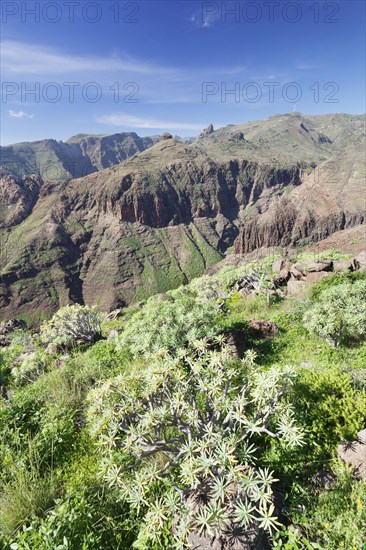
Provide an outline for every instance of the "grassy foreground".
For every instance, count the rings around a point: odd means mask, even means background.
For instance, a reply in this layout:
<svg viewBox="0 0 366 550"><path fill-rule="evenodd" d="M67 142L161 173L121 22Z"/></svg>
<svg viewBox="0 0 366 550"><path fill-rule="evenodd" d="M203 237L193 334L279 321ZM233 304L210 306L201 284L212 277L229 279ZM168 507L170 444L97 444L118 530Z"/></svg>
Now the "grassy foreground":
<svg viewBox="0 0 366 550"><path fill-rule="evenodd" d="M8 396L0 399L0 548L12 550L166 548L184 548L192 531L203 535L218 534L232 520L245 530L254 525L265 534L272 548L297 549L366 550L366 483L355 479L352 471L336 457L339 442L355 440L357 432L366 426L366 334L354 327L353 317L362 313L356 296L363 297L364 274L335 274L312 287L305 297L269 298L266 290L248 298L234 291L235 281L254 268L265 271L269 267L265 260L261 264L225 268L215 275L201 277L184 286L125 310L115 322L101 324L102 336L92 345L54 341L47 349L47 328L35 335L25 329L13 332L11 346L0 348L0 374ZM316 313L322 300L329 312L338 306L326 301L330 290L341 287L356 291L343 336L336 347L318 335L324 328L317 330L308 312ZM271 338L261 337L250 328L250 318L275 322L279 332ZM189 496L198 491L207 499L198 510L190 508ZM326 471L332 482L320 484L318 473Z"/></svg>

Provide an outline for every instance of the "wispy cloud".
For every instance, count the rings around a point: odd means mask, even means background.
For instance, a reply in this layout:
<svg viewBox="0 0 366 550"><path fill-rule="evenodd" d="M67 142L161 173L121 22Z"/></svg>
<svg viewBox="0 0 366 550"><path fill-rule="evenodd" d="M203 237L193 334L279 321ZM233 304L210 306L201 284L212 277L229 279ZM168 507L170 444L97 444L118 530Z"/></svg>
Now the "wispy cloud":
<svg viewBox="0 0 366 550"><path fill-rule="evenodd" d="M163 67L153 63L149 63L139 60L128 55L115 52L108 57L76 56L67 53L52 49L43 46L15 41L3 41L1 44L2 58L2 71L6 73L29 75L41 75L64 74L90 72L104 72L123 71L140 74L168 75L176 73L175 68Z"/></svg>
<svg viewBox="0 0 366 550"><path fill-rule="evenodd" d="M221 21L221 14L218 3L202 3L200 10L196 11L189 17L189 21L191 25L196 28L208 28Z"/></svg>
<svg viewBox="0 0 366 550"><path fill-rule="evenodd" d="M8 110L8 113L10 117L15 118L20 118L18 119L25 118L32 119L34 115L32 114L28 114L23 111L20 111Z"/></svg>
<svg viewBox="0 0 366 550"><path fill-rule="evenodd" d="M156 119L152 119L132 116L121 114L111 114L102 116L97 119L97 122L109 125L123 127L134 128L157 129L186 130L200 130L206 125L203 123L199 124L195 123L186 123Z"/></svg>

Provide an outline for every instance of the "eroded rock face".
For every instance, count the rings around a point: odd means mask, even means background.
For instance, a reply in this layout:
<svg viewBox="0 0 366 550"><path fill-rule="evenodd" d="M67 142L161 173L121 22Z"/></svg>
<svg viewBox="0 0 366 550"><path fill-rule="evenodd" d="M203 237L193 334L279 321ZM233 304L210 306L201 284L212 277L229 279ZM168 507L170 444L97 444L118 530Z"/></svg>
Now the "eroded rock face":
<svg viewBox="0 0 366 550"><path fill-rule="evenodd" d="M10 175L4 175L0 179L0 228L9 228L22 222L31 212L37 200L42 183L41 179L36 176L29 176L17 177Z"/></svg>
<svg viewBox="0 0 366 550"><path fill-rule="evenodd" d="M122 157L145 148L142 152L113 167L65 182L44 181L27 176L21 179L8 175L0 186L0 228L7 228L0 235L0 319L35 310L52 312L69 303L97 304L103 310L110 311L187 282L221 259L229 247L235 243L235 251L240 254L264 246L286 246L323 238L338 229L363 222L358 163L363 154L358 119L335 115L323 123L321 117L302 120L301 116L285 115L258 122L215 130L209 126L205 138L189 145L170 138L158 141L148 149L132 135L123 135L123 153L119 146L122 134L98 139L94 136L77 136L69 140L68 147L54 140L36 144L37 153L67 154L68 162L80 157L91 161L92 170L119 162ZM346 136L354 136L360 141L348 147L337 146L337 139L343 139L342 124L347 128ZM332 142L319 140L323 126L331 127L333 119L337 123L329 136ZM336 177L328 177L332 158L337 162ZM289 271L285 265L279 274L284 285L289 277ZM366 265L361 257L357 265Z"/></svg>
<svg viewBox="0 0 366 550"><path fill-rule="evenodd" d="M283 246L281 247L294 246L300 242L318 241L327 237L336 231L365 223L365 212L360 208L359 197L361 181L355 184L355 173L360 173L360 157L351 155L349 159L346 153L335 156L334 161L326 161L309 174L302 174L301 183L288 194L277 197L265 206L265 210L256 208L248 219L244 219L235 244L235 251L239 254L247 253L259 247ZM341 195L342 201L338 200Z"/></svg>

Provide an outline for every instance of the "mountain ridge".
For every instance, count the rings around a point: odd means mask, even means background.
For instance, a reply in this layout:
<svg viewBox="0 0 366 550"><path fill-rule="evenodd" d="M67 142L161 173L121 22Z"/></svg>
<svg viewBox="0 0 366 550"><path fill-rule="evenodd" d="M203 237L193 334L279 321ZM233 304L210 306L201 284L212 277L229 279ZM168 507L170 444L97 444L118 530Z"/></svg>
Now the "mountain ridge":
<svg viewBox="0 0 366 550"><path fill-rule="evenodd" d="M236 126L228 126L202 136L191 144L182 143L169 136L119 163L79 178L47 182L34 176L3 176L0 185L0 196L4 205L0 213L0 241L3 251L0 267L0 315L5 317L17 312L53 311L69 302L94 303L107 310L136 301L187 282L223 258L231 247L240 254L262 247L279 245L288 246L319 240L338 230L364 223L364 206L360 200L364 179L363 155L364 137L364 118L357 115L324 115L308 117L294 113Z"/></svg>

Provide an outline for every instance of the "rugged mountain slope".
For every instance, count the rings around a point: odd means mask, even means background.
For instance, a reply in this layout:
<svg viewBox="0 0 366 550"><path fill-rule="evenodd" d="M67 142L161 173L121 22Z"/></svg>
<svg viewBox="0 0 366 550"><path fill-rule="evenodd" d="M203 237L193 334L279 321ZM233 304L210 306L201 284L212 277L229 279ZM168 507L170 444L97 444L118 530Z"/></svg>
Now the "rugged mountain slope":
<svg viewBox="0 0 366 550"><path fill-rule="evenodd" d="M98 303L103 309L109 309L179 285L216 263L234 243L237 252L249 251L259 246L285 245L323 238L334 231L364 222L364 169L363 164L364 138L363 117L346 115L307 117L292 113L238 126L230 126L214 132L204 132L193 144L184 144L173 139L166 139L115 166L69 181L44 181L40 178L8 178L0 185L0 195L6 199L0 214L0 241L2 245L0 280L0 318L39 311L51 311L71 301ZM88 138L78 136L71 141L88 151ZM103 156L96 153L100 163Z"/></svg>
<svg viewBox="0 0 366 550"><path fill-rule="evenodd" d="M295 245L306 240L312 240L316 241L324 238L336 231L364 223L366 206L365 170L364 157L365 149L364 144L350 145L330 159L321 163L309 174L303 174L301 186L289 192L276 197L271 201L258 201L252 211L247 213L242 219L240 234L235 244L235 249L237 253L249 252L255 248L277 245L285 246L290 245Z"/></svg>
<svg viewBox="0 0 366 550"><path fill-rule="evenodd" d="M33 142L21 143L0 148L0 170L16 175L37 174L44 180L64 180L85 175L119 163L127 158L148 148L158 141L159 136L145 137L140 137L135 133L119 133L108 136L100 136L80 134L71 138L65 142L50 139Z"/></svg>

